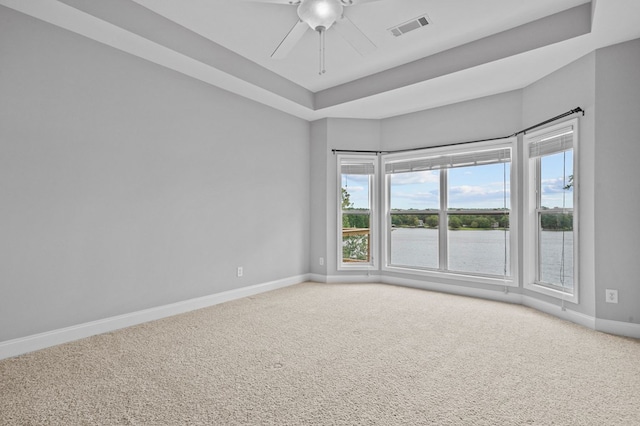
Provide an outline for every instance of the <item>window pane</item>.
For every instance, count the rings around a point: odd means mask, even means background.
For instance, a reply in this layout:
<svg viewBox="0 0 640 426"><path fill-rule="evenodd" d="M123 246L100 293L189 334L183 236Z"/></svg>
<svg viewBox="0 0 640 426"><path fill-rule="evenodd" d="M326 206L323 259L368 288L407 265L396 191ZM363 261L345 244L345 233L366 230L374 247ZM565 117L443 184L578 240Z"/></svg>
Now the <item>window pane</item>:
<svg viewBox="0 0 640 426"><path fill-rule="evenodd" d="M343 258L343 262L356 263L368 263L370 260L370 239L369 222L370 216L367 214L343 214L342 246Z"/></svg>
<svg viewBox="0 0 640 426"><path fill-rule="evenodd" d="M372 203L374 187L375 159L340 159L340 183L341 199L339 207L340 213L341 236L338 241L339 245L338 250L342 253L340 265L350 264L372 265L372 247L373 239L371 227Z"/></svg>
<svg viewBox="0 0 640 426"><path fill-rule="evenodd" d="M427 215L393 214L392 212L391 217L392 224L390 241L391 247L391 255L390 264L397 266L405 266L438 269L438 215Z"/></svg>
<svg viewBox="0 0 640 426"><path fill-rule="evenodd" d="M561 213L539 213L540 226L539 239L539 256L540 260L538 280L543 283L551 284L569 290L573 290L573 215L570 213L565 214Z"/></svg>
<svg viewBox="0 0 640 426"><path fill-rule="evenodd" d="M510 208L510 163L493 164L454 168L448 170L448 209L479 209L488 208L493 209Z"/></svg>
<svg viewBox="0 0 640 426"><path fill-rule="evenodd" d="M354 174L342 174L342 210L357 209L370 209L370 175Z"/></svg>
<svg viewBox="0 0 640 426"><path fill-rule="evenodd" d="M418 171L416 172L390 174L390 194L391 222L392 226L390 234L390 265L438 269L438 215L427 212L440 209L440 171Z"/></svg>
<svg viewBox="0 0 640 426"><path fill-rule="evenodd" d="M449 215L448 220L449 225L448 240L448 256L449 267L451 271L503 276L510 276L510 242L509 219L508 212L498 214L476 215Z"/></svg>
<svg viewBox="0 0 640 426"><path fill-rule="evenodd" d="M573 151L569 150L555 154L545 156L540 159L541 168L540 172L541 176L540 188L541 192L541 208L573 208Z"/></svg>
<svg viewBox="0 0 640 426"><path fill-rule="evenodd" d="M463 167L448 170L448 209L453 210L461 209L490 210L485 214L457 214L448 216L448 264L451 271L501 276L510 275L510 240L509 229L510 187L510 163L493 164ZM504 210L500 213L490 213L491 210Z"/></svg>
<svg viewBox="0 0 640 426"><path fill-rule="evenodd" d="M399 173L390 175L390 206L393 211L399 209L404 210L415 209L419 210L432 209L440 209L440 204L439 198L440 176L439 171L420 171L418 172Z"/></svg>

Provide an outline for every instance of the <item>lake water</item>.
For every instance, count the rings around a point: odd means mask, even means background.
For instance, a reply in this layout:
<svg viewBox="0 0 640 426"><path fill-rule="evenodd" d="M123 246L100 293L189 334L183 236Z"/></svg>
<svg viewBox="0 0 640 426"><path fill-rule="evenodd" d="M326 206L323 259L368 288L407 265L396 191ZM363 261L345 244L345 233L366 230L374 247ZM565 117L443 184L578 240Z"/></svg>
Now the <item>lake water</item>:
<svg viewBox="0 0 640 426"><path fill-rule="evenodd" d="M490 275L505 276L505 255L507 268L506 274L510 276L510 231L498 230L461 230L457 231L449 231L449 271L475 273ZM438 230L426 228L394 228L391 234L391 264L395 266L409 266L438 269ZM573 288L573 259L571 254L573 247L573 232L542 231L541 240L542 269L541 274L542 281L559 285L561 284L562 250L564 243L564 287Z"/></svg>

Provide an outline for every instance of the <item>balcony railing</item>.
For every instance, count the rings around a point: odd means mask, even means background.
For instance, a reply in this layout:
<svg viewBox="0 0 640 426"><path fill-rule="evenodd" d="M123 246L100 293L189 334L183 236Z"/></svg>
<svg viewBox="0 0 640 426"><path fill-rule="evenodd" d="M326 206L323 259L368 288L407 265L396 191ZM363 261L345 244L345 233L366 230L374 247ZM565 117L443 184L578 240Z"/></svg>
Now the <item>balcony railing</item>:
<svg viewBox="0 0 640 426"><path fill-rule="evenodd" d="M370 228L343 228L342 232L343 250L343 263L370 263Z"/></svg>

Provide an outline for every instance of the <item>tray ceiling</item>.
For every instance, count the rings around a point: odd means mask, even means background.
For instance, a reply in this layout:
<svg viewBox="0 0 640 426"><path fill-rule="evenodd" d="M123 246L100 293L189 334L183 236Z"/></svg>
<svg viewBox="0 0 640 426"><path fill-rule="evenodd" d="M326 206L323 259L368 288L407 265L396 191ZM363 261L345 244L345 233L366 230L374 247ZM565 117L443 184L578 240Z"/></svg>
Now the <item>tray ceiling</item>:
<svg viewBox="0 0 640 426"><path fill-rule="evenodd" d="M640 37L640 3L636 0L484 0L382 0L346 7L345 14L378 48L363 57L331 28L326 33L326 74L318 75L318 35L309 29L284 59L272 59L270 55L297 20L296 7L247 0L46 0L0 0L1 4L222 88L308 120L331 117L382 118L521 88L600 47ZM393 36L388 29L425 14L430 24L398 37Z"/></svg>

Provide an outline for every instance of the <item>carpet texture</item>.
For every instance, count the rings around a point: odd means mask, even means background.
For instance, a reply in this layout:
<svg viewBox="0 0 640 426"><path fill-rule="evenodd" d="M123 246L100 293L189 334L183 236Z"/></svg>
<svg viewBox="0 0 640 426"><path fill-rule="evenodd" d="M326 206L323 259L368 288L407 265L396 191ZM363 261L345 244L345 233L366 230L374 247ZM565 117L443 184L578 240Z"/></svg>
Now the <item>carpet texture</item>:
<svg viewBox="0 0 640 426"><path fill-rule="evenodd" d="M239 425L243 424L304 425L640 425L640 341L599 333L521 306L380 284L324 284L306 283L0 361L0 425Z"/></svg>

